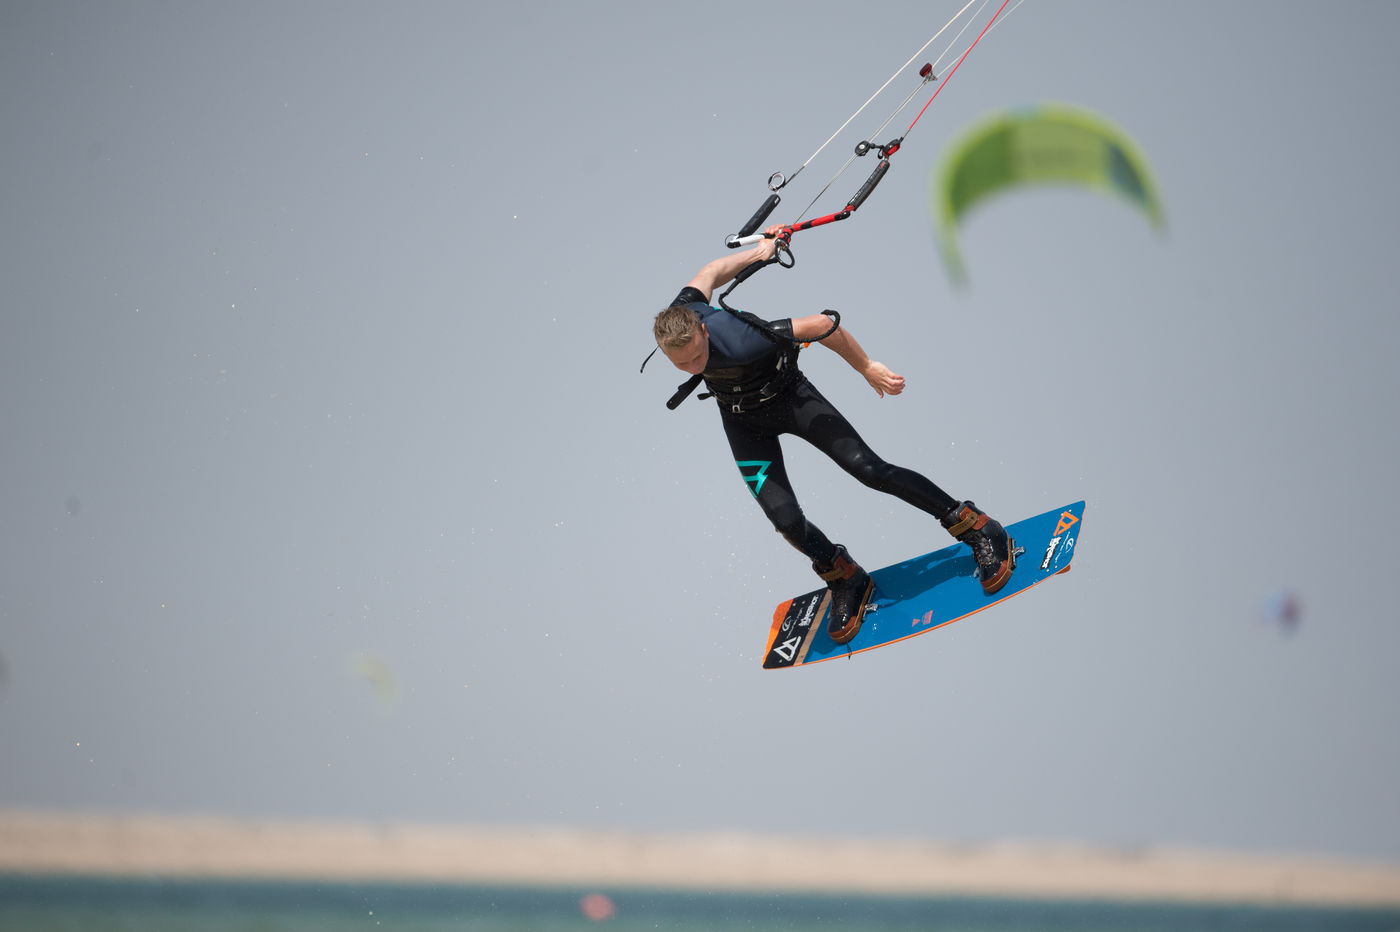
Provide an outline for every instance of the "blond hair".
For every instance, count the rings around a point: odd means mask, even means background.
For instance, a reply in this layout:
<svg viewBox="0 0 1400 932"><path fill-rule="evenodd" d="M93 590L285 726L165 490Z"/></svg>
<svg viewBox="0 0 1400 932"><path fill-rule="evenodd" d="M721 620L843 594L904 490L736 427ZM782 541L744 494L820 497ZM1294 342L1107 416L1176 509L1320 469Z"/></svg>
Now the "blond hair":
<svg viewBox="0 0 1400 932"><path fill-rule="evenodd" d="M671 306L656 315L653 326L653 332L656 342L663 350L680 348L686 346L700 329L701 321L698 314L687 306Z"/></svg>

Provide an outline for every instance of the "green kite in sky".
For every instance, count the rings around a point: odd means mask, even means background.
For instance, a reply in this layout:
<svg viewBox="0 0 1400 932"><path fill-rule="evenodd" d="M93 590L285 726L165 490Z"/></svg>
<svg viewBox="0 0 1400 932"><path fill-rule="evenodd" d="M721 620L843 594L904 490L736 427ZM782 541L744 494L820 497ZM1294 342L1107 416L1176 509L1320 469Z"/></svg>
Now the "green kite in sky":
<svg viewBox="0 0 1400 932"><path fill-rule="evenodd" d="M1044 104L996 115L976 124L949 145L933 175L932 209L939 222L939 243L949 275L956 284L967 282L957 235L958 224L973 207L997 193L1025 185L1064 184L1114 192L1137 206L1157 230L1165 227L1161 202L1147 161L1134 141L1121 128L1088 111L1057 104Z"/></svg>

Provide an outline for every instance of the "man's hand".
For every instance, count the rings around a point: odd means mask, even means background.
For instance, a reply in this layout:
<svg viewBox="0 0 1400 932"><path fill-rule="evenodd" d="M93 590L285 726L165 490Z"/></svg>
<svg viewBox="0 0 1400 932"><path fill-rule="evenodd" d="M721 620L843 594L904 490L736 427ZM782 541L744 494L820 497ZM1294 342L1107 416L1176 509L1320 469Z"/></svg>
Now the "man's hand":
<svg viewBox="0 0 1400 932"><path fill-rule="evenodd" d="M864 377L881 398L887 394L898 395L903 391L905 382L904 377L893 372L884 364L870 359L861 373Z"/></svg>

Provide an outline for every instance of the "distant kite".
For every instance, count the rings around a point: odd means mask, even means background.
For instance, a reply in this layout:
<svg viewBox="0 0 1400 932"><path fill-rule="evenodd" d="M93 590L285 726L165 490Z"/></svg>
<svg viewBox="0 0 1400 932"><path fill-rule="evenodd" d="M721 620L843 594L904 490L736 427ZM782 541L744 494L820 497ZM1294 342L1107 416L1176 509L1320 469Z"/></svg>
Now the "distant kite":
<svg viewBox="0 0 1400 932"><path fill-rule="evenodd" d="M366 680L372 687L380 710L385 713L390 712L396 703L398 696L397 680L392 669L377 655L367 652L359 652L350 659L349 668L351 673Z"/></svg>
<svg viewBox="0 0 1400 932"><path fill-rule="evenodd" d="M1302 611L1301 601L1296 593L1286 590L1281 590L1270 595L1260 605L1260 618L1266 624L1277 629L1281 634L1292 635L1297 629L1301 621Z"/></svg>
<svg viewBox="0 0 1400 932"><path fill-rule="evenodd" d="M1121 196L1140 209L1157 230L1165 227L1161 202L1146 159L1128 134L1108 121L1090 112L1061 105L1043 104L1012 112L997 114L977 124L948 146L933 177L932 209L939 225L940 248L951 279L960 285L967 281L957 237L958 225L973 207L995 194L1024 185L1064 184L1110 192Z"/></svg>

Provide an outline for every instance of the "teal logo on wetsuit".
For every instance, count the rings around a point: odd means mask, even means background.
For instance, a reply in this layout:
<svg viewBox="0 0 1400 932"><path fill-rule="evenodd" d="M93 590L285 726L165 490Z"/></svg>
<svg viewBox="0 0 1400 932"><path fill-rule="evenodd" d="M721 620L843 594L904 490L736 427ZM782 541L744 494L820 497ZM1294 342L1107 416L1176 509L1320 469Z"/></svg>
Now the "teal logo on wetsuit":
<svg viewBox="0 0 1400 932"><path fill-rule="evenodd" d="M771 461L736 461L742 476L750 486L753 496L757 498L763 485L767 478L767 470L771 465ZM753 468L752 475L746 470Z"/></svg>

